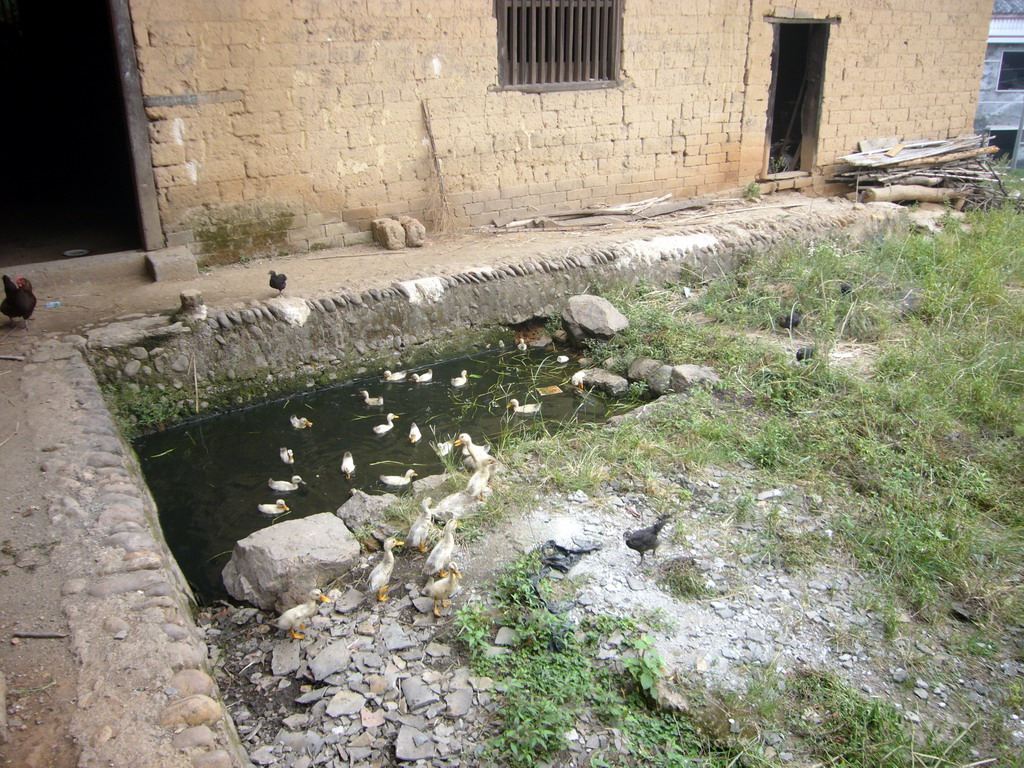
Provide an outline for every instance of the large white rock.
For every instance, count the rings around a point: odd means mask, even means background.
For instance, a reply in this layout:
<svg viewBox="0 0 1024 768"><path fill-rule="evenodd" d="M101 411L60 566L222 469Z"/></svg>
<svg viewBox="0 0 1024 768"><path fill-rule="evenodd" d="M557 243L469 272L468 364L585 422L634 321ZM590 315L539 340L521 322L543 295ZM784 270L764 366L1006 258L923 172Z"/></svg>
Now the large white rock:
<svg viewBox="0 0 1024 768"><path fill-rule="evenodd" d="M349 571L357 562L360 549L359 544L344 523L333 514L323 513L301 519L281 522L258 531L236 543L233 553L221 576L226 589L235 599L247 601L263 609L289 607L303 601L308 590L325 584Z"/></svg>
<svg viewBox="0 0 1024 768"><path fill-rule="evenodd" d="M279 296L266 302L267 306L277 319L293 326L303 326L310 315L311 310L303 299L295 298L287 298Z"/></svg>
<svg viewBox="0 0 1024 768"><path fill-rule="evenodd" d="M579 344L586 338L610 339L613 335L627 328L629 324L627 319L607 300L601 297L590 295L578 295L570 298L563 314L563 324L567 333L573 342Z"/></svg>

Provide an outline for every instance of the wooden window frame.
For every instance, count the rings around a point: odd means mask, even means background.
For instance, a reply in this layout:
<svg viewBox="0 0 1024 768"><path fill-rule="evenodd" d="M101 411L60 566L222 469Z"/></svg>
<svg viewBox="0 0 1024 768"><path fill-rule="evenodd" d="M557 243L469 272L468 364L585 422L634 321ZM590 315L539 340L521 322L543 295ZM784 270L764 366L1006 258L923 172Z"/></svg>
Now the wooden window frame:
<svg viewBox="0 0 1024 768"><path fill-rule="evenodd" d="M498 34L499 90L537 92L617 87L620 83L623 9L625 0L493 0Z"/></svg>

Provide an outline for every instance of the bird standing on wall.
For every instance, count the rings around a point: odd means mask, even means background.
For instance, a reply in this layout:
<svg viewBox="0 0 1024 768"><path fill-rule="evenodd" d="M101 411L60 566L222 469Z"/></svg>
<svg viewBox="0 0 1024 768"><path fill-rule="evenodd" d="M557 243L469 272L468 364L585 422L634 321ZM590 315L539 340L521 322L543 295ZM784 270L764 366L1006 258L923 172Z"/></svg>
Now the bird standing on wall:
<svg viewBox="0 0 1024 768"><path fill-rule="evenodd" d="M640 553L640 560L642 565L644 556L647 551L655 551L659 544L659 536L660 532L668 520L670 516L666 515L658 519L658 521L653 525L624 534L626 546Z"/></svg>
<svg viewBox="0 0 1024 768"><path fill-rule="evenodd" d="M12 278L7 275L3 275L2 279L4 287L5 297L0 305L0 311L10 319L11 326L15 326L15 318L23 318L25 330L28 330L28 320L33 313L37 302L30 281L23 277Z"/></svg>
<svg viewBox="0 0 1024 768"><path fill-rule="evenodd" d="M277 273L272 270L268 272L270 276L269 283L270 287L278 291L279 297L283 292L285 290L287 279L286 275Z"/></svg>

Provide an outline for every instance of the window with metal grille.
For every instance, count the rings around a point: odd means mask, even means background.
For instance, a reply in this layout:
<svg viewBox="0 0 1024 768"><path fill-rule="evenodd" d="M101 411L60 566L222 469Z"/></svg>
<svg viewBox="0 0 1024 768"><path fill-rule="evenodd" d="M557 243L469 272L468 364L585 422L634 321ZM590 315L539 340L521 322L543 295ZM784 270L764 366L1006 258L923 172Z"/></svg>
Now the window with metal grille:
<svg viewBox="0 0 1024 768"><path fill-rule="evenodd" d="M551 90L567 88L603 87L617 84L622 38L622 14L623 0L494 0L498 25L499 75L501 86L532 90Z"/></svg>

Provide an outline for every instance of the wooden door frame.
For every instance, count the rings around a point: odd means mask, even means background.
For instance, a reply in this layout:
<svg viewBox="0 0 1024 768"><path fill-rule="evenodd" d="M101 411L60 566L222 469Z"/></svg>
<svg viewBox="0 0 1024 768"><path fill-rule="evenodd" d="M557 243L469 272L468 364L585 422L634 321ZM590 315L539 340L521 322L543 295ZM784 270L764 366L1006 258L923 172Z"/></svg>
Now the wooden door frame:
<svg viewBox="0 0 1024 768"><path fill-rule="evenodd" d="M811 175L816 159L821 117L821 110L831 24L839 23L837 18L795 18L766 16L764 20L772 25L772 35L771 78L769 92L765 139L760 179L772 179L770 171L771 143L776 95L781 24L795 24L812 25L818 28L811 31L807 53L808 71L816 80L807 90L801 111L801 135L800 164L801 172Z"/></svg>
<svg viewBox="0 0 1024 768"><path fill-rule="evenodd" d="M137 212L144 250L156 250L164 247L165 241L160 219L148 128L148 120L144 109L141 81L136 54L134 37L128 0L108 0L127 130L130 156L136 196Z"/></svg>

